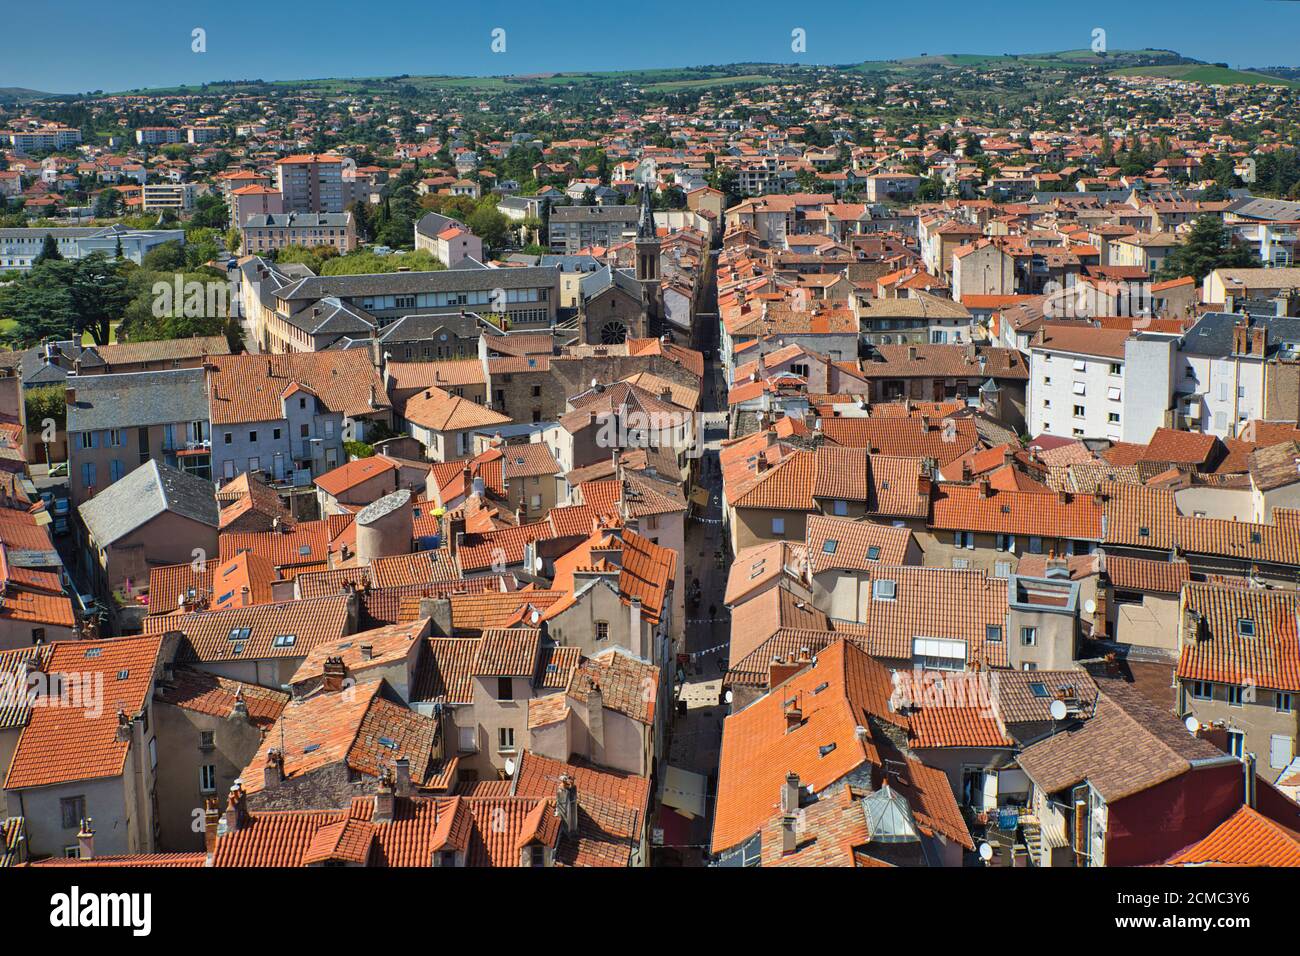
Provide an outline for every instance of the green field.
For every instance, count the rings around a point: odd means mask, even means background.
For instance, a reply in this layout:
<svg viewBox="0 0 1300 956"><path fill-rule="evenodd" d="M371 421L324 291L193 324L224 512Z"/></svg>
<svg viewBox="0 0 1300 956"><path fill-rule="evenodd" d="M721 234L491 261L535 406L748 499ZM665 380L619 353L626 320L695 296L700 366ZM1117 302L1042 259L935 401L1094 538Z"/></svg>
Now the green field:
<svg viewBox="0 0 1300 956"><path fill-rule="evenodd" d="M455 90L498 92L533 86L563 87L626 82L643 88L664 91L695 88L772 82L776 78L766 73L750 72L741 73L712 68L666 68L662 69L598 72L567 72L504 76L416 76L307 79L299 81L238 82L197 86L180 86L128 92L147 92L157 94L182 94L254 91L269 88L290 88L337 94L394 91L408 85L420 92Z"/></svg>
<svg viewBox="0 0 1300 956"><path fill-rule="evenodd" d="M1170 66L1136 67L1117 70L1112 72L1119 75L1153 76L1211 85L1269 85L1293 88L1300 87L1300 83L1264 74L1248 71L1242 71L1206 64L1185 64Z"/></svg>

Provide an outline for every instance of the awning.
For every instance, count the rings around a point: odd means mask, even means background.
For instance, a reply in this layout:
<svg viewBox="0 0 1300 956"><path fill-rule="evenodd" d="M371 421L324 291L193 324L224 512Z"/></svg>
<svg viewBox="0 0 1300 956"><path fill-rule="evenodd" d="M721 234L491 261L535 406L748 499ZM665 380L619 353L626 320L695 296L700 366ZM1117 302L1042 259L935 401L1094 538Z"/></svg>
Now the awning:
<svg viewBox="0 0 1300 956"><path fill-rule="evenodd" d="M667 764L659 799L662 805L669 807L688 819L705 816L706 811L707 781L705 776Z"/></svg>
<svg viewBox="0 0 1300 956"><path fill-rule="evenodd" d="M701 508L707 508L710 500L710 493L708 489L697 486L692 486L690 497L691 504Z"/></svg>

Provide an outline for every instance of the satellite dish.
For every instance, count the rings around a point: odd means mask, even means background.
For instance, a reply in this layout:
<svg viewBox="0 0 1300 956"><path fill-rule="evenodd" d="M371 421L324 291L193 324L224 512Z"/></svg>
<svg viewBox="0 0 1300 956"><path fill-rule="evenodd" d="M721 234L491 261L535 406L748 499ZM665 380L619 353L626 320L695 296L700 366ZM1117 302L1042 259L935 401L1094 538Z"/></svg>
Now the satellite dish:
<svg viewBox="0 0 1300 956"><path fill-rule="evenodd" d="M1200 721L1193 715L1189 715L1185 721L1185 726L1190 734L1194 735L1197 734L1200 728Z"/></svg>
<svg viewBox="0 0 1300 956"><path fill-rule="evenodd" d="M533 610L530 616L531 622L534 624L538 623L540 616L537 610Z"/></svg>
<svg viewBox="0 0 1300 956"><path fill-rule="evenodd" d="M505 762L505 772L512 777L515 769L515 760L508 758Z"/></svg>
<svg viewBox="0 0 1300 956"><path fill-rule="evenodd" d="M1063 700L1052 700L1049 710L1051 716L1055 721L1063 720L1067 714L1067 707Z"/></svg>
<svg viewBox="0 0 1300 956"><path fill-rule="evenodd" d="M986 862L990 861L994 855L994 851L990 844L986 842L982 842L978 849L979 855L982 860Z"/></svg>
<svg viewBox="0 0 1300 956"><path fill-rule="evenodd" d="M732 703L733 696L732 691L729 690L724 693L724 700L728 705Z"/></svg>
<svg viewBox="0 0 1300 956"><path fill-rule="evenodd" d="M1090 599L1085 602L1085 610L1087 614L1091 615L1095 613L1096 609L1096 601Z"/></svg>
<svg viewBox="0 0 1300 956"><path fill-rule="evenodd" d="M540 574L543 569L544 565L543 559L536 557L534 563L534 567L536 572Z"/></svg>

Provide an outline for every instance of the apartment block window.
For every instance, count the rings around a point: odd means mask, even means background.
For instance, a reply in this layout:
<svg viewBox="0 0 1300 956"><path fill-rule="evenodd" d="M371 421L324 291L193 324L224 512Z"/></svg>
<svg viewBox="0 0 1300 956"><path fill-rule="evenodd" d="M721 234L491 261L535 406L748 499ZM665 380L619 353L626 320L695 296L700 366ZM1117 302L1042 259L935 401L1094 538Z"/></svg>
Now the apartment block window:
<svg viewBox="0 0 1300 956"><path fill-rule="evenodd" d="M86 817L86 804L84 795L59 799L62 829L80 829L81 820Z"/></svg>
<svg viewBox="0 0 1300 956"><path fill-rule="evenodd" d="M1189 682L1189 695L1195 699L1204 700L1210 700L1213 696L1212 683L1207 681L1198 681Z"/></svg>
<svg viewBox="0 0 1300 956"><path fill-rule="evenodd" d="M974 549L975 545L975 536L973 532L963 531L957 531L954 535L954 543L957 548Z"/></svg>
<svg viewBox="0 0 1300 956"><path fill-rule="evenodd" d="M1122 396L1121 388L1112 386L1108 388L1107 395L1108 399L1112 401L1120 401Z"/></svg>
<svg viewBox="0 0 1300 956"><path fill-rule="evenodd" d="M216 780L215 765L202 765L200 768L200 790L204 793L211 793L216 791Z"/></svg>
<svg viewBox="0 0 1300 956"><path fill-rule="evenodd" d="M595 634L596 640L601 641L609 640L609 623L606 621L597 621L595 625Z"/></svg>
<svg viewBox="0 0 1300 956"><path fill-rule="evenodd" d="M1022 626L1020 633L1022 646L1029 647L1037 646L1037 628L1030 626Z"/></svg>
<svg viewBox="0 0 1300 956"><path fill-rule="evenodd" d="M1108 423L1117 424L1120 422L1120 417L1119 413L1115 413L1111 412L1113 413L1108 413L1107 419Z"/></svg>
<svg viewBox="0 0 1300 956"><path fill-rule="evenodd" d="M999 644L1002 640L1002 627L999 625L986 625L986 641Z"/></svg>
<svg viewBox="0 0 1300 956"><path fill-rule="evenodd" d="M1072 390L1073 394L1080 396L1084 396L1086 393L1086 387L1084 382L1077 381L1073 383Z"/></svg>
<svg viewBox="0 0 1300 956"><path fill-rule="evenodd" d="M512 752L515 748L515 732L513 727L503 727L498 729L498 750L504 752Z"/></svg>
<svg viewBox="0 0 1300 956"><path fill-rule="evenodd" d="M497 701L513 701L513 679L508 677L498 677Z"/></svg>
<svg viewBox="0 0 1300 956"><path fill-rule="evenodd" d="M1073 369L1076 371L1086 371L1086 361L1077 359L1073 363Z"/></svg>
<svg viewBox="0 0 1300 956"><path fill-rule="evenodd" d="M1086 410L1085 406L1079 405L1073 405L1073 416L1076 418L1084 418L1086 415Z"/></svg>
<svg viewBox="0 0 1300 956"><path fill-rule="evenodd" d="M1118 375L1122 374L1122 365L1119 363L1110 363L1110 375Z"/></svg>
<svg viewBox="0 0 1300 956"><path fill-rule="evenodd" d="M1016 540L1014 535L1002 534L1000 533L996 535L996 550L1014 553L1016 546Z"/></svg>

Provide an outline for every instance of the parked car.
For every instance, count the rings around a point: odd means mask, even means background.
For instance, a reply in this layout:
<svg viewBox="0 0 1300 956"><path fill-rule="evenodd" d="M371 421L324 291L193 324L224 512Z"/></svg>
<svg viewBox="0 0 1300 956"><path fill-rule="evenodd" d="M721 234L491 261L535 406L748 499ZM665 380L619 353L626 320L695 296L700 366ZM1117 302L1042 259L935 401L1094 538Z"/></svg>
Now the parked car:
<svg viewBox="0 0 1300 956"><path fill-rule="evenodd" d="M68 477L68 462L62 462L56 463L49 468L48 473L49 477Z"/></svg>

